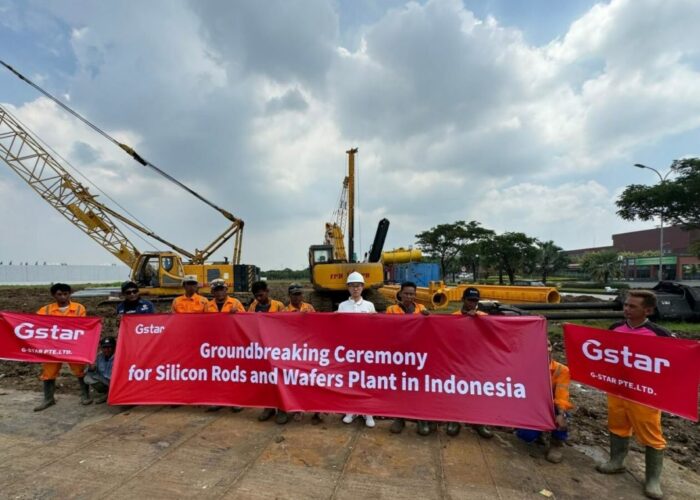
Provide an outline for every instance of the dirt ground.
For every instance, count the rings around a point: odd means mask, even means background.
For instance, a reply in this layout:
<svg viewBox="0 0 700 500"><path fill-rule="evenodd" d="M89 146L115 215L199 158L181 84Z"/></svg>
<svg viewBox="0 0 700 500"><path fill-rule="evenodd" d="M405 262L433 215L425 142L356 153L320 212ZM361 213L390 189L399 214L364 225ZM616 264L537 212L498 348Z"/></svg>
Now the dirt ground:
<svg viewBox="0 0 700 500"><path fill-rule="evenodd" d="M605 395L598 391L573 382L571 389L572 400L576 408L572 411L571 445L607 447L606 413L607 414ZM677 417L663 414L663 426L668 445L667 451L669 458L695 472L700 474L700 426L696 423ZM33 312L52 299L45 287L20 287L16 288L0 287L0 310L26 312ZM38 378L39 366L35 364L0 361L0 388L4 388L23 391L40 391L40 385ZM115 311L115 304L99 304L104 300L99 298L82 298L78 301L85 305L89 314L104 317L103 336L116 335L118 326ZM553 322L549 325L550 337L554 340L555 358L562 362L566 362L561 341L561 323ZM57 383L57 394L78 394L78 385L76 379L70 376L61 376ZM270 282L271 295L278 300L286 300L286 283ZM166 312L170 305L170 301L156 302L156 307L159 312ZM700 339L700 334L686 334L680 333L680 337ZM251 299L243 295L240 299L245 303ZM635 444L637 451L642 450Z"/></svg>

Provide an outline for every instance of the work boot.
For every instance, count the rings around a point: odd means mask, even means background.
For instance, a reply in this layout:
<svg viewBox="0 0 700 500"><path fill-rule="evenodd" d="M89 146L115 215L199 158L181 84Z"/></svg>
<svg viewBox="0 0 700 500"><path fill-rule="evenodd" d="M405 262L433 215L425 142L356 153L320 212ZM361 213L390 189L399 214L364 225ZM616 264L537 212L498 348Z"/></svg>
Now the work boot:
<svg viewBox="0 0 700 500"><path fill-rule="evenodd" d="M275 422L280 425L283 425L289 422L289 415L288 413L281 410L278 410L275 418Z"/></svg>
<svg viewBox="0 0 700 500"><path fill-rule="evenodd" d="M79 377L78 379L80 387L81 396L80 397L80 403L83 405L88 405L93 402L90 396L90 387L85 382L83 377Z"/></svg>
<svg viewBox="0 0 700 500"><path fill-rule="evenodd" d="M629 438L621 437L614 434L610 433L610 459L609 461L596 466L596 470L601 473L610 474L621 473L625 471L624 461L627 455L629 448Z"/></svg>
<svg viewBox="0 0 700 500"><path fill-rule="evenodd" d="M422 436L427 436L431 433L430 424L428 421L420 421L420 419L417 423L417 433Z"/></svg>
<svg viewBox="0 0 700 500"><path fill-rule="evenodd" d="M551 437L548 446L545 457L548 462L555 463L559 463L562 461L563 457L562 453L563 443L561 440Z"/></svg>
<svg viewBox="0 0 700 500"><path fill-rule="evenodd" d="M663 493L660 486L660 479L663 463L663 450L659 450L648 446L645 447L645 486L644 493L648 498L657 499L663 498Z"/></svg>
<svg viewBox="0 0 700 500"><path fill-rule="evenodd" d="M95 404L102 404L106 402L108 398L108 394L106 393L102 394L101 394L95 398L93 400Z"/></svg>
<svg viewBox="0 0 700 500"><path fill-rule="evenodd" d="M390 432L395 434L399 434L401 433L405 426L405 421L406 420L397 418L398 419L394 419L390 427Z"/></svg>
<svg viewBox="0 0 700 500"><path fill-rule="evenodd" d="M314 425L318 425L322 423L323 421L323 419L320 413L319 412L315 412L317 413L314 413L311 419L311 424Z"/></svg>
<svg viewBox="0 0 700 500"><path fill-rule="evenodd" d="M244 408L239 406L234 406L230 408L233 413L238 413L243 411Z"/></svg>
<svg viewBox="0 0 700 500"><path fill-rule="evenodd" d="M485 439L490 439L494 437L493 433L487 426L481 425L474 425L473 427L479 436Z"/></svg>
<svg viewBox="0 0 700 500"><path fill-rule="evenodd" d="M446 426L446 434L453 437L459 435L459 434L461 430L461 424L457 422L448 422Z"/></svg>
<svg viewBox="0 0 700 500"><path fill-rule="evenodd" d="M276 411L276 409L272 408L265 408L258 416L258 421L263 422L268 420L273 416L275 415Z"/></svg>
<svg viewBox="0 0 700 500"><path fill-rule="evenodd" d="M54 397L55 385L55 380L43 380L43 386L44 398L41 404L35 407L32 411L42 411L46 409L51 406L56 404Z"/></svg>

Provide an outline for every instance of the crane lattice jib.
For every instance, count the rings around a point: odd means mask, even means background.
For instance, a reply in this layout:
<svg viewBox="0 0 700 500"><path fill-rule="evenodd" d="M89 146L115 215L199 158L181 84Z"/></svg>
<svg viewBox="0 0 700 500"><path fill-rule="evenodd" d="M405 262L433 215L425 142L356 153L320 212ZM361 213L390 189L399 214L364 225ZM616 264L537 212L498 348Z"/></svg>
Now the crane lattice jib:
<svg viewBox="0 0 700 500"><path fill-rule="evenodd" d="M0 158L26 182L44 199L70 221L117 258L131 267L136 261L140 253L136 248L110 218L86 187L81 184L52 157L31 134L26 131L4 108L0 106Z"/></svg>

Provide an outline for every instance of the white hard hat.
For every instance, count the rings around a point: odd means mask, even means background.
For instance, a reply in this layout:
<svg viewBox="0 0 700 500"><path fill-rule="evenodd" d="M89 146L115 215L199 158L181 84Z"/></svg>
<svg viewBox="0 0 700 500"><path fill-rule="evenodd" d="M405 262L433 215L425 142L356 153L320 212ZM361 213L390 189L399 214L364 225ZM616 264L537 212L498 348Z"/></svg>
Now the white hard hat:
<svg viewBox="0 0 700 500"><path fill-rule="evenodd" d="M184 285L190 283L194 283L199 284L198 279L196 275L185 275L182 280L182 284Z"/></svg>
<svg viewBox="0 0 700 500"><path fill-rule="evenodd" d="M362 274L358 272L354 271L349 274L347 279L346 282L347 284L354 283L360 283L364 284L364 278Z"/></svg>

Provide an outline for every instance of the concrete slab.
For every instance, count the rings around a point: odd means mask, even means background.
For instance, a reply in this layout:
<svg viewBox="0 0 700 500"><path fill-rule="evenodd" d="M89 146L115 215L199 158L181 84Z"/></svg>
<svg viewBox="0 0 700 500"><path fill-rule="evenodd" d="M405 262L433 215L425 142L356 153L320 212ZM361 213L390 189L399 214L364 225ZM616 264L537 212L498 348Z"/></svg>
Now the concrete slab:
<svg viewBox="0 0 700 500"><path fill-rule="evenodd" d="M105 405L82 407L76 395L62 395L57 405L39 414L31 411L41 395L24 391L3 390L0 394L0 490L2 498L168 498L172 497L258 499L285 498L381 499L544 498L549 491L553 498L642 498L643 457L638 453L630 453L630 473L607 477L594 472L595 460L606 456L601 449L565 447L565 462L555 465L544 460L542 447L522 444L509 432L497 430L495 439L482 440L467 426L458 437L446 437L444 430L426 437L417 436L411 422L400 436L389 433L390 420L379 420L376 428L368 429L359 421L347 426L340 422L340 416L327 416L324 424L312 426L307 415L284 426L256 421L258 410L206 412L203 407L161 407L111 408ZM667 498L700 498L700 476L667 459L662 480Z"/></svg>

